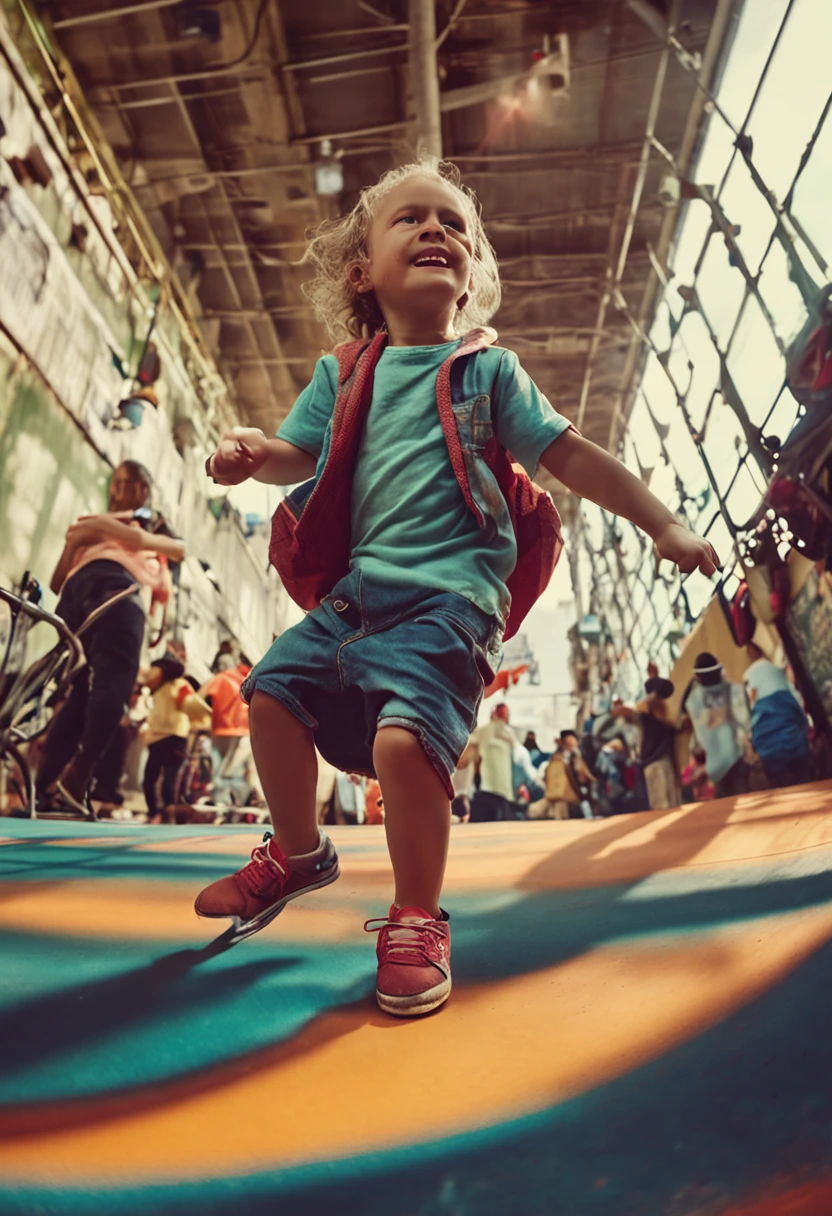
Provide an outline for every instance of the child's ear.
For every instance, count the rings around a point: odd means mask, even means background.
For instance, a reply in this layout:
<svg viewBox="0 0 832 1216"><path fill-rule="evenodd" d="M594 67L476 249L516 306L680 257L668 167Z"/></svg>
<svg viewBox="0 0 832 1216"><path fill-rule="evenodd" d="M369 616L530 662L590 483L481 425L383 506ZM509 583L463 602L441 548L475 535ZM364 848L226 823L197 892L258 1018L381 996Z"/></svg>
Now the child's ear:
<svg viewBox="0 0 832 1216"><path fill-rule="evenodd" d="M347 273L348 280L355 291L359 294L363 294L373 289L368 275L366 263L362 262L355 262L350 267Z"/></svg>

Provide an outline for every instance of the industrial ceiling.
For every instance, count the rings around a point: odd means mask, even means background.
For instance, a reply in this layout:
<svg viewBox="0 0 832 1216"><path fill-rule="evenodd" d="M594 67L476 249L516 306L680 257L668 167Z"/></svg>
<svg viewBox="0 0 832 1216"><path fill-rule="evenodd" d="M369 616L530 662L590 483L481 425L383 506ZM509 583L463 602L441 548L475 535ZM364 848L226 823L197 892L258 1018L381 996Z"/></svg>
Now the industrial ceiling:
<svg viewBox="0 0 832 1216"><path fill-rule="evenodd" d="M200 328L247 421L273 432L328 343L302 294L304 233L321 220L350 207L361 187L411 157L417 142L413 19L420 0L238 0L214 3L168 0L103 5L100 0L54 0L37 6L51 41L63 52L192 305ZM648 322L656 285L680 212L672 193L662 199L662 181L673 167L682 174L696 152L706 98L700 82L713 74L728 32L731 3L714 0L437 0L430 63L439 87L442 154L457 163L482 204L486 227L501 264L503 303L495 323L503 344L513 348L555 407L569 416L590 439L614 448L639 362L641 344L616 302L620 291L634 315Z"/></svg>

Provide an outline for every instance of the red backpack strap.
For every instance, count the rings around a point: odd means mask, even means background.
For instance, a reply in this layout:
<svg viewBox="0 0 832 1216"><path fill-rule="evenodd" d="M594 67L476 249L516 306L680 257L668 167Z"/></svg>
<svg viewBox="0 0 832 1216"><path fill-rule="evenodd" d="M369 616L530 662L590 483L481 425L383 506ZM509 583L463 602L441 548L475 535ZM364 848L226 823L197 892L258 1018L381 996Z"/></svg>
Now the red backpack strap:
<svg viewBox="0 0 832 1216"><path fill-rule="evenodd" d="M466 503L481 528L486 524L472 495L453 409L451 387L451 368L458 358L472 354L493 344L497 339L497 331L487 326L470 332L464 336L460 345L441 366L437 375L436 386L437 406L453 469Z"/></svg>
<svg viewBox="0 0 832 1216"><path fill-rule="evenodd" d="M339 362L339 382L332 420L332 437L329 455L320 480L326 476L327 468L338 465L342 458L342 450L345 444L350 448L352 461L347 474L352 480L352 467L360 438L359 430L370 404L375 367L388 340L387 330L382 330L370 341L359 341L345 344L334 353Z"/></svg>
<svg viewBox="0 0 832 1216"><path fill-rule="evenodd" d="M297 517L293 514L288 500L284 500L275 516L272 535L271 558L291 596L304 608L314 607L349 569L351 538L351 490L356 459L361 439L363 424L371 400L374 369L387 341L387 334L383 330L370 342L349 343L335 354L339 359L339 384L333 415L329 451L322 470Z"/></svg>
<svg viewBox="0 0 832 1216"><path fill-rule="evenodd" d="M339 388L349 379L355 369L358 360L363 350L368 346L368 342L360 339L342 343L332 352L337 359L339 368L338 384Z"/></svg>

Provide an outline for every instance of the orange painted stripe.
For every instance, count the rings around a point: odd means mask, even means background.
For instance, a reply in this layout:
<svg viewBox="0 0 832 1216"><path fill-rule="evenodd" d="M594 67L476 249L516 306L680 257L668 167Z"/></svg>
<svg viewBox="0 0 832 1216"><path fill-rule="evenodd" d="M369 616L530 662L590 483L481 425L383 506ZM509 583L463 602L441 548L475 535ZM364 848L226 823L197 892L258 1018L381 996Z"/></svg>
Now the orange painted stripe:
<svg viewBox="0 0 832 1216"><path fill-rule="evenodd" d="M5 1110L0 1172L5 1179L94 1185L226 1175L338 1157L433 1139L543 1109L640 1066L701 1032L771 987L832 936L832 906L722 928L714 932L599 948L565 964L499 983L460 988L440 1016L403 1023L376 1013L368 1004L322 1017L291 1043L249 1056L235 1067L138 1095L145 1108L125 1111L124 1102L65 1105L67 1127L13 1136L15 1127L30 1127L36 1112Z"/></svg>
<svg viewBox="0 0 832 1216"><path fill-rule="evenodd" d="M0 931L99 939L209 942L230 927L230 920L198 919L192 907L200 882L190 884L85 878L45 884L35 882L4 884L0 913ZM335 890L323 889L310 899L288 905L280 917L280 936L286 941L331 942L363 939L363 917L357 908L345 906ZM386 911L384 907L366 910L367 916Z"/></svg>
<svg viewBox="0 0 832 1216"><path fill-rule="evenodd" d="M776 792L656 814L621 817L603 822L527 823L490 825L459 825L452 835L445 897L492 890L571 890L637 882L663 871L752 863L832 846L832 789L828 784ZM191 908L200 883L170 879L108 878L105 866L77 877L63 870L50 877L45 867L43 881L4 882L4 899L0 906L0 929L90 936L199 940L207 941L222 930L226 922L198 922ZM361 932L358 924L349 930L340 914L345 904L357 906L356 918L384 912L392 894L392 879L381 827L337 828L332 835L342 852L342 877L335 887L302 904L304 920L292 913L292 930L311 940L340 940ZM86 843L131 845L131 851L173 853L184 858L216 854L237 856L241 865L256 839L253 833L234 833L198 837L176 836L142 843L142 836L89 838ZM318 914L338 910L338 922L327 928ZM84 843L80 835L62 845Z"/></svg>

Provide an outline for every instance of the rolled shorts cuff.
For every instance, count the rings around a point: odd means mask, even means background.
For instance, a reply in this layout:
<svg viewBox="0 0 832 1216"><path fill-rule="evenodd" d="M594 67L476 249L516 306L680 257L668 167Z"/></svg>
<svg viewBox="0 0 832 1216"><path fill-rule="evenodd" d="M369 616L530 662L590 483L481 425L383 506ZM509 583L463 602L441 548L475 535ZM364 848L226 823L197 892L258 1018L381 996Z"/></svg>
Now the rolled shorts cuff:
<svg viewBox="0 0 832 1216"><path fill-rule="evenodd" d="M291 694L274 674L263 673L251 676L245 680L241 687L241 695L243 700L250 705L254 692L259 691L266 693L285 707L302 723L312 730L317 730L319 724L316 718Z"/></svg>
<svg viewBox="0 0 832 1216"><path fill-rule="evenodd" d="M386 726L398 726L409 731L417 737L426 755L442 781L450 801L455 797L451 776L456 769L456 761L419 719L396 715L380 717L377 724L378 731Z"/></svg>

